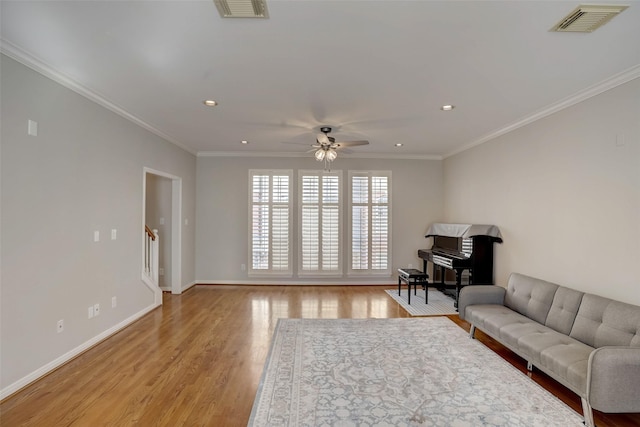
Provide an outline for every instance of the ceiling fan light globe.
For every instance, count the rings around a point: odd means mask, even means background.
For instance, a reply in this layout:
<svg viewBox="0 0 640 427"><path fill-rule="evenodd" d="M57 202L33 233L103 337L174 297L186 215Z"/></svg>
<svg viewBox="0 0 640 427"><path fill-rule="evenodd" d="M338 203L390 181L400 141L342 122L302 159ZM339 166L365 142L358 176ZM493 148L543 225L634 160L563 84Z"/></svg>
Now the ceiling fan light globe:
<svg viewBox="0 0 640 427"><path fill-rule="evenodd" d="M337 157L337 152L334 150L328 150L326 154L326 157L328 161L332 161L336 159Z"/></svg>
<svg viewBox="0 0 640 427"><path fill-rule="evenodd" d="M321 161L324 160L326 154L324 150L322 149L318 149L315 153L314 155L317 161Z"/></svg>

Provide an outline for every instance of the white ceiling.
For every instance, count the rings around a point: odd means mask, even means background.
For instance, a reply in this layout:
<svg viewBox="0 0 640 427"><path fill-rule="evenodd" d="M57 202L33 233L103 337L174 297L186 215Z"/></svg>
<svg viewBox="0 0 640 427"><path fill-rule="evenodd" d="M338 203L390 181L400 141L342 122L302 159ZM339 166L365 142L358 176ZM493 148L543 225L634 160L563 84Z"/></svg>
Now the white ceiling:
<svg viewBox="0 0 640 427"><path fill-rule="evenodd" d="M267 0L270 19L221 19L213 1L1 1L1 32L3 52L62 81L194 153L304 154L321 125L334 126L337 140L368 139L371 145L354 148L360 156L441 158L474 145L631 78L640 77L640 0L613 2L632 6L594 33L555 33L548 30L580 3L576 1L341 1ZM204 99L215 99L220 105L213 108L203 106ZM451 103L457 107L451 112L442 112L440 106Z"/></svg>

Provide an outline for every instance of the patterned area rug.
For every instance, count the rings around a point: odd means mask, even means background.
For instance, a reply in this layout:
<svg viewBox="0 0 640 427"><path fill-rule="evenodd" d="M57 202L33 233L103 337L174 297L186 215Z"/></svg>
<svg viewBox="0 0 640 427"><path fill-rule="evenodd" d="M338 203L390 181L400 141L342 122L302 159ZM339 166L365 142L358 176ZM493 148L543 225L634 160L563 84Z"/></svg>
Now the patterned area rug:
<svg viewBox="0 0 640 427"><path fill-rule="evenodd" d="M496 426L523 427L582 426L582 417L475 339L470 339L467 333L447 318L427 318L379 319L279 319L248 426L455 426L459 427Z"/></svg>
<svg viewBox="0 0 640 427"><path fill-rule="evenodd" d="M407 312L413 316L438 315L457 314L454 304L454 299L435 289L428 289L428 304L425 304L425 293L424 289L418 289L415 296L412 288L411 304L408 304L407 297L408 290L404 285L401 290L401 295L398 295L397 288L392 290L386 290L387 294L402 306Z"/></svg>

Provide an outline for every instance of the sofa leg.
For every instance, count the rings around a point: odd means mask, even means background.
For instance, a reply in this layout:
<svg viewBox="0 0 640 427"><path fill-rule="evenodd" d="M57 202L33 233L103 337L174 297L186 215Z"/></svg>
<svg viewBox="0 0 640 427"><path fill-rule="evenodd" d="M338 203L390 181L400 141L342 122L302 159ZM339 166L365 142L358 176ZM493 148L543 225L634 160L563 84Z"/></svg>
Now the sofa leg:
<svg viewBox="0 0 640 427"><path fill-rule="evenodd" d="M593 412L591 406L587 401L585 398L581 397L583 412L584 418L584 422L585 426L590 427L595 427L595 425L593 417Z"/></svg>
<svg viewBox="0 0 640 427"><path fill-rule="evenodd" d="M476 338L474 336L476 327L473 325L471 325L469 335L470 338L472 339Z"/></svg>
<svg viewBox="0 0 640 427"><path fill-rule="evenodd" d="M530 372L534 371L533 370L533 366L532 362L528 361L527 362L527 370Z"/></svg>

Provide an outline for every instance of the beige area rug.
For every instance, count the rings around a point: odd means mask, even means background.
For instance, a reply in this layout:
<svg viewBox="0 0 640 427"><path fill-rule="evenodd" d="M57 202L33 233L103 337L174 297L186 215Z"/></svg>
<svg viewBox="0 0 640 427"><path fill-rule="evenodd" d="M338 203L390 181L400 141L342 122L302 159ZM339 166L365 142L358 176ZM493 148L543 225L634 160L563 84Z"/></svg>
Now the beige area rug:
<svg viewBox="0 0 640 427"><path fill-rule="evenodd" d="M449 427L502 426L517 427L582 426L582 418L574 411L478 341L470 339L467 333L447 318L439 317L393 319L280 319L275 330L272 345L258 390L248 425L253 427L262 426L445 426Z"/></svg>
<svg viewBox="0 0 640 427"><path fill-rule="evenodd" d="M407 297L408 291L404 285L399 296L397 288L392 290L386 290L386 293L403 307L407 312L413 316L440 315L457 314L454 304L454 299L435 289L428 288L428 304L425 304L425 290L421 288L417 290L415 295L412 287L411 304L408 303Z"/></svg>

